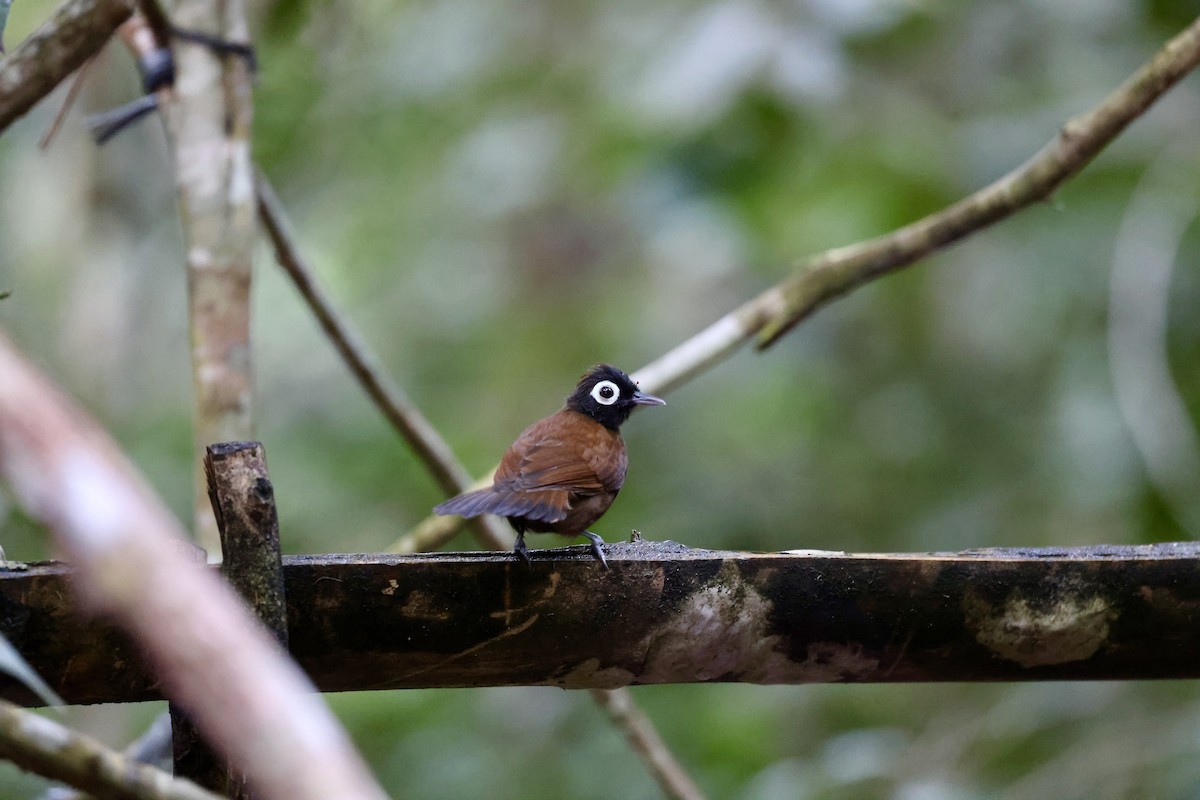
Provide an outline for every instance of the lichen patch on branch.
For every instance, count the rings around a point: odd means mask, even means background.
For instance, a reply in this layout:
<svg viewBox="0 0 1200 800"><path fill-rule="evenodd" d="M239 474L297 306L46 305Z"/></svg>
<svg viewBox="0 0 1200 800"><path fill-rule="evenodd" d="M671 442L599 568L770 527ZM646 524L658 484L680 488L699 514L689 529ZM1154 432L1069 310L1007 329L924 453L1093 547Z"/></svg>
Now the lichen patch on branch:
<svg viewBox="0 0 1200 800"><path fill-rule="evenodd" d="M698 681L733 679L767 683L780 681L794 670L794 666L778 648L780 636L766 633L766 621L770 619L771 603L743 580L733 562L726 562L709 585L688 596L679 610L663 623L648 633L640 646L646 653L645 666L639 681L645 683L676 681L679 674L688 674Z"/></svg>
<svg viewBox="0 0 1200 800"><path fill-rule="evenodd" d="M997 655L1026 667L1053 665L1089 659L1106 644L1114 612L1107 600L1099 594L1082 591L1070 591L1055 599L1053 603L1036 605L1019 593L1012 593L999 608L975 594L968 594L963 601L966 623L974 632L976 641Z"/></svg>
<svg viewBox="0 0 1200 800"><path fill-rule="evenodd" d="M808 682L817 683L867 680L870 676L879 672L880 664L879 659L866 656L861 645L838 642L820 641L809 644L805 661L792 665L792 680L787 682Z"/></svg>

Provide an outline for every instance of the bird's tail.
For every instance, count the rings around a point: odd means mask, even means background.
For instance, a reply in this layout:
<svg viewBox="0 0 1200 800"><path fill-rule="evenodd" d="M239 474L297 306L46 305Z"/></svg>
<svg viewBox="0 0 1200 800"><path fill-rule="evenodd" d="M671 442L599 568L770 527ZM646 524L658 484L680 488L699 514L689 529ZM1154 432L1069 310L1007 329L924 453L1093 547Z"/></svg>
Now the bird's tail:
<svg viewBox="0 0 1200 800"><path fill-rule="evenodd" d="M488 513L494 513L494 508L500 497L489 487L474 491L463 493L443 502L433 509L434 513L441 515L456 515L468 518L475 517Z"/></svg>
<svg viewBox="0 0 1200 800"><path fill-rule="evenodd" d="M554 492L511 492L497 489L493 486L461 494L436 506L433 510L438 515L457 515L469 518L487 514L508 517L523 517L531 521L554 523L566 518L567 508L565 493L559 492L564 497L556 498ZM555 498L561 502L549 502Z"/></svg>

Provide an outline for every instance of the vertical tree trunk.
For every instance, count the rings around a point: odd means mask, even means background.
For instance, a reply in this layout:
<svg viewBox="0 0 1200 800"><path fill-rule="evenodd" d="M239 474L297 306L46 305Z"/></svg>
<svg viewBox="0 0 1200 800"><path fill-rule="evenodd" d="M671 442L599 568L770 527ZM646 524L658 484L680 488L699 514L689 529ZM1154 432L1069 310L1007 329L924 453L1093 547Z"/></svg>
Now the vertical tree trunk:
<svg viewBox="0 0 1200 800"><path fill-rule="evenodd" d="M250 439L252 435L252 363L249 322L252 255L257 233L255 192L250 148L252 105L250 68L243 57L219 54L204 45L178 39L174 42L177 64L175 99L165 111L172 145L186 247L191 354L195 403L195 533L198 542L212 555L220 552L217 528L207 497L200 454L212 442ZM174 23L181 28L207 33L232 42L249 42L244 3L240 0L182 0L175 6Z"/></svg>

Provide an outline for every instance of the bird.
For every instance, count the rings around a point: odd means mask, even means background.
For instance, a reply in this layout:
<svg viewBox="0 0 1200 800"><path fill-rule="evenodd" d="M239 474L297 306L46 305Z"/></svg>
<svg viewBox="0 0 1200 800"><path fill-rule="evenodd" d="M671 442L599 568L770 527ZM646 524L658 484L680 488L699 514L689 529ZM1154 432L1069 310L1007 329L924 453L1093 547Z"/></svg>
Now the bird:
<svg viewBox="0 0 1200 800"><path fill-rule="evenodd" d="M641 391L628 374L609 364L599 364L587 370L560 410L528 426L505 452L490 487L462 493L433 508L438 515L457 515L469 518L487 514L504 515L517 534L513 553L531 566L530 552L524 541L525 532L551 532L570 537L582 535L590 540L593 554L605 570L609 567L601 548L604 539L587 529L606 512L623 486L629 461L619 429L636 407L666 405L663 399Z"/></svg>

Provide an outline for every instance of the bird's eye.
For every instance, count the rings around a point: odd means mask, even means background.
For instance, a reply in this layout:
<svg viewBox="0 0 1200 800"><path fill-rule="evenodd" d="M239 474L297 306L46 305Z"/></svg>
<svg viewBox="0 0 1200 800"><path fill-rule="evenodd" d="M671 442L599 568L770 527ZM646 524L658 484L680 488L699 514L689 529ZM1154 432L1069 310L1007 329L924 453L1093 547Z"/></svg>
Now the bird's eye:
<svg viewBox="0 0 1200 800"><path fill-rule="evenodd" d="M590 394L593 399L600 404L606 406L613 405L619 398L620 393L618 387L611 381L606 380L598 383L592 389Z"/></svg>

